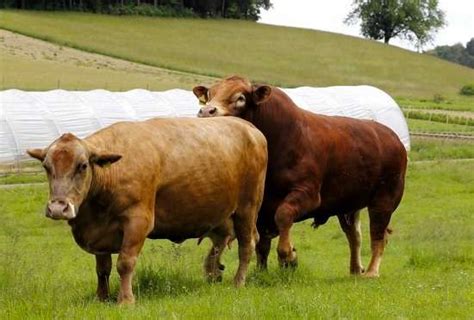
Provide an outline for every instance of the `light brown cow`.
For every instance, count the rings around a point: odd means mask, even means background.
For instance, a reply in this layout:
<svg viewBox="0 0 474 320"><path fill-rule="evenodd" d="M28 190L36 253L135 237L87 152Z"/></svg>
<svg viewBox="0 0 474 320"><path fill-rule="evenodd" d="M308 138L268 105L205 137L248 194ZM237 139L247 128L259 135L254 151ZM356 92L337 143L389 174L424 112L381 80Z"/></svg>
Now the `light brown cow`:
<svg viewBox="0 0 474 320"><path fill-rule="evenodd" d="M263 135L249 123L239 119L217 118L213 119L154 119L142 122L121 122L104 129L82 140L71 134L64 134L45 149L28 150L29 155L41 161L48 175L50 194L46 210L46 217L68 220L75 240L82 249L96 256L98 283L97 294L100 300L108 298L109 290L108 281L112 265L111 254L118 253L117 268L121 281L118 303L133 303L132 277L137 258L146 238L171 240L177 243L189 238L211 237L213 246L204 264L206 274L209 280L219 280L223 267L220 263L220 256L227 243L236 236L239 248L239 267L234 279L236 287L245 284L246 271L258 237L256 226L257 213L262 202L267 156L266 141Z"/></svg>

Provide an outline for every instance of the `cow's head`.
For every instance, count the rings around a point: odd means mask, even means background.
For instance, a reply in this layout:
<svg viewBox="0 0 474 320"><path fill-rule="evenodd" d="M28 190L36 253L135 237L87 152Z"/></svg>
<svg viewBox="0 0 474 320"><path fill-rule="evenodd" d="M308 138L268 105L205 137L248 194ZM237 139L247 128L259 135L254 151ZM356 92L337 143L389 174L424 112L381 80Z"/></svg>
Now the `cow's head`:
<svg viewBox="0 0 474 320"><path fill-rule="evenodd" d="M245 112L257 107L268 99L271 93L271 87L266 85L252 85L247 79L236 76L232 76L221 81L209 88L202 86L198 86L194 87L193 92L199 100L201 107L198 113L198 117L231 116L238 116L242 117Z"/></svg>
<svg viewBox="0 0 474 320"><path fill-rule="evenodd" d="M93 171L92 165L104 166L118 161L121 157L120 155L99 152L92 146L71 134L68 133L63 135L55 141L48 147L44 149L30 149L26 152L32 157L40 160L47 174L50 192L48 201L45 212L46 216L53 219L58 219L69 220L76 217L78 210L88 193L91 185Z"/></svg>

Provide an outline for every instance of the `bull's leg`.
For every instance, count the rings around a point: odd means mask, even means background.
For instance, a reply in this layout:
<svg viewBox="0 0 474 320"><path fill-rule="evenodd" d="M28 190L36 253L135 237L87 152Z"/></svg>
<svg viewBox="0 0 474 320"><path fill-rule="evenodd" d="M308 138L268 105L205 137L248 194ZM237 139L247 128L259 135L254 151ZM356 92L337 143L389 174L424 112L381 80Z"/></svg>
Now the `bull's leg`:
<svg viewBox="0 0 474 320"><path fill-rule="evenodd" d="M261 235L259 240L256 246L257 262L257 267L261 270L266 270L267 268L267 262L271 246L272 237L268 235Z"/></svg>
<svg viewBox="0 0 474 320"><path fill-rule="evenodd" d="M231 239L231 235L214 235L216 234L210 236L213 244L208 255L205 260L204 265L204 269L205 275L209 282L222 282L222 275L224 267L220 262L220 258L227 244Z"/></svg>
<svg viewBox="0 0 474 320"><path fill-rule="evenodd" d="M289 194L279 206L275 215L275 221L279 231L279 241L277 250L280 266L285 267L297 267L297 259L296 250L291 243L290 232L294 220L303 213L306 212L311 211L318 207L320 203L319 193L316 199L308 199L307 192L296 191Z"/></svg>
<svg viewBox="0 0 474 320"><path fill-rule="evenodd" d="M99 300L104 301L109 298L109 277L111 272L112 264L111 254L106 254L104 255L95 255L96 259L96 271L98 279L97 296Z"/></svg>
<svg viewBox="0 0 474 320"><path fill-rule="evenodd" d="M339 222L341 227L345 234L349 243L350 251L350 274L359 275L363 273L364 271L361 261L361 238L360 215L360 211L355 211L355 212L346 214L338 215Z"/></svg>
<svg viewBox="0 0 474 320"><path fill-rule="evenodd" d="M235 233L238 241L239 259L239 266L236 274L234 278L234 283L237 288L245 285L246 275L252 254L255 248L255 244L258 240L258 233L256 227L257 208L254 206L249 206L246 208L238 209L234 217L234 223Z"/></svg>
<svg viewBox="0 0 474 320"><path fill-rule="evenodd" d="M392 213L392 211L378 210L374 207L369 207L370 228L371 244L372 257L368 267L367 272L363 275L366 277L379 277L379 269L383 252L386 244L389 232L388 227Z"/></svg>
<svg viewBox="0 0 474 320"><path fill-rule="evenodd" d="M117 270L120 276L120 289L118 297L118 304L133 304L135 301L132 289L132 282L133 274L137 259L149 231L149 223L147 219L143 217L132 217L124 226L124 236L117 263Z"/></svg>

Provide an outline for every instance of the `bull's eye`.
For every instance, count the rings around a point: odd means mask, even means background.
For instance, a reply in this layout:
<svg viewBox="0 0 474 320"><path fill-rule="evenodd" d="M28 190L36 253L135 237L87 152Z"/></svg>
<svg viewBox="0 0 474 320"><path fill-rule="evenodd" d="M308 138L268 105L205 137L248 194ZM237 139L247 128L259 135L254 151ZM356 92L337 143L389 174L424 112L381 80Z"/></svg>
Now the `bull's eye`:
<svg viewBox="0 0 474 320"><path fill-rule="evenodd" d="M239 107L243 107L245 104L245 97L244 95L241 95L237 98L236 102L236 106Z"/></svg>
<svg viewBox="0 0 474 320"><path fill-rule="evenodd" d="M85 171L87 168L88 164L86 162L78 164L76 171L77 173L81 173Z"/></svg>

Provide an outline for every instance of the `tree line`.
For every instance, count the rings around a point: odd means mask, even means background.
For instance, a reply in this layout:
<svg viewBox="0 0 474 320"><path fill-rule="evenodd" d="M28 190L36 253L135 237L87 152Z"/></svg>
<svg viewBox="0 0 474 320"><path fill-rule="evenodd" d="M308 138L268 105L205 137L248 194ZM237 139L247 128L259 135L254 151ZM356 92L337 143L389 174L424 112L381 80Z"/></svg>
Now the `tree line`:
<svg viewBox="0 0 474 320"><path fill-rule="evenodd" d="M469 42L467 42L465 47L462 43L458 43L451 46L447 45L442 46L438 46L433 49L426 52L427 53L449 61L463 65L474 69L474 37Z"/></svg>
<svg viewBox="0 0 474 320"><path fill-rule="evenodd" d="M270 0L0 0L0 8L8 8L34 10L53 10L80 11L100 13L119 14L117 15L133 14L155 16L192 16L208 18L230 18L237 19L258 20L261 9L268 10L272 5Z"/></svg>

